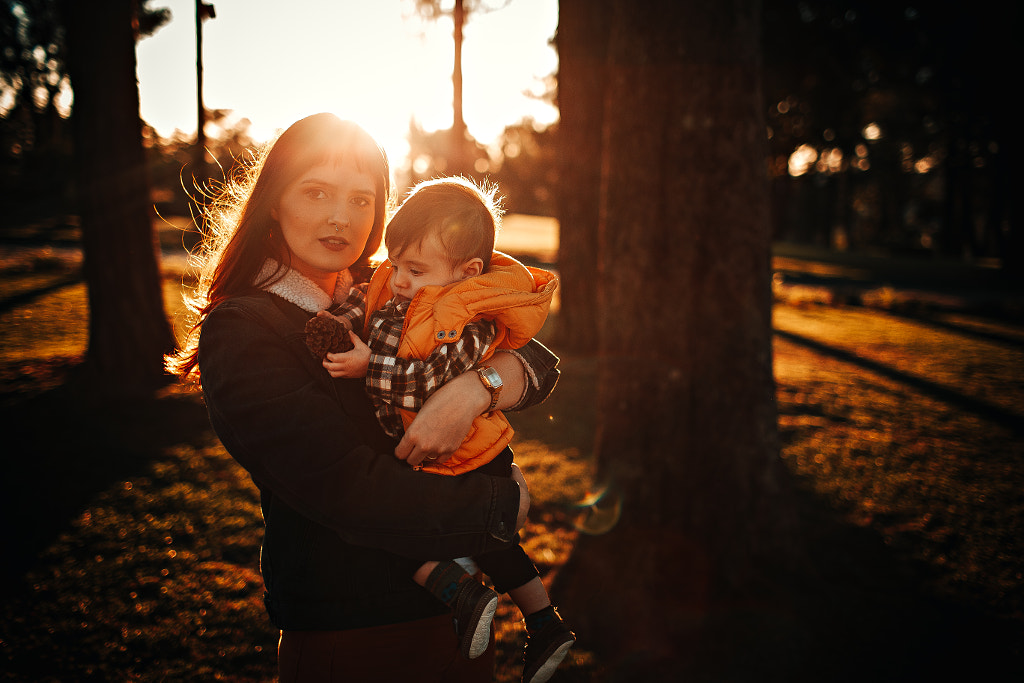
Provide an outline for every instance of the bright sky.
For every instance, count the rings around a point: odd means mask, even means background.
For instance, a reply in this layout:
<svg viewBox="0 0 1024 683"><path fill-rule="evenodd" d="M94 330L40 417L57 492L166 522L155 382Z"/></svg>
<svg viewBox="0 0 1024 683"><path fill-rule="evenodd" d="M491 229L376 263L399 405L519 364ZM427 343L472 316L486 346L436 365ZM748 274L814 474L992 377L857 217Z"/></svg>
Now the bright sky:
<svg viewBox="0 0 1024 683"><path fill-rule="evenodd" d="M415 16L413 0L213 0L217 17L203 23L204 99L207 109L231 109L237 117L250 119L254 138L261 141L305 115L327 110L358 122L379 140L396 166L409 150L404 138L412 117L429 130L451 127L453 45L451 18L428 23ZM544 92L542 79L557 71L557 54L548 43L557 26L557 0L512 0L506 8L490 13L473 13L466 24L463 52L464 115L471 134L484 144L493 141L505 127L528 115L545 124L558 119L555 108L525 95L523 91ZM170 8L174 20L137 46L142 118L165 137L177 129L193 134L196 123L195 42L194 0L155 0L150 6Z"/></svg>

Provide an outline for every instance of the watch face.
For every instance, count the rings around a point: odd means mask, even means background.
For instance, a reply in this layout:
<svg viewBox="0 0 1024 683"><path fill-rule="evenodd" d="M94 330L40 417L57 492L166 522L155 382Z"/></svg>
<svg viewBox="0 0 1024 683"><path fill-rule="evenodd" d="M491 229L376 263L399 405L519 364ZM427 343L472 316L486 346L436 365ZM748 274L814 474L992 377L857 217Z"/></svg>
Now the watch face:
<svg viewBox="0 0 1024 683"><path fill-rule="evenodd" d="M483 369L482 368L481 376L492 390L502 387L503 383L499 373L494 368L488 367Z"/></svg>

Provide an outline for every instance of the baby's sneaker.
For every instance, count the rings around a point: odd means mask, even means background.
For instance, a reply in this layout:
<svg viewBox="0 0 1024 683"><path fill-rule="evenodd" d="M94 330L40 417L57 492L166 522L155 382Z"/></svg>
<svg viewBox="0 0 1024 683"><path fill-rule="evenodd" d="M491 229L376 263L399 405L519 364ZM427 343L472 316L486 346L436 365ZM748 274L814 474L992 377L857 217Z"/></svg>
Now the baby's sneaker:
<svg viewBox="0 0 1024 683"><path fill-rule="evenodd" d="M575 635L560 618L549 621L539 630L532 634L528 634L524 654L523 683L544 683L550 679L575 642Z"/></svg>
<svg viewBox="0 0 1024 683"><path fill-rule="evenodd" d="M460 647L463 655L469 659L475 659L485 652L490 642L491 625L498 602L498 594L477 581L468 581L463 584L454 601L453 614L456 632L460 639Z"/></svg>

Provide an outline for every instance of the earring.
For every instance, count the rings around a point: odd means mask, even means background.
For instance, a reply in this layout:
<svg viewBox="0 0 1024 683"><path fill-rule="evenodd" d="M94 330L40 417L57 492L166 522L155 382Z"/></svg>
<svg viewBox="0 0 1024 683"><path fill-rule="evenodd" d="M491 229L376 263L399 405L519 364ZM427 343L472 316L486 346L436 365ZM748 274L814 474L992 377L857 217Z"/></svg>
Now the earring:
<svg viewBox="0 0 1024 683"><path fill-rule="evenodd" d="M335 224L335 232L337 233L339 232L339 228L337 224Z"/></svg>

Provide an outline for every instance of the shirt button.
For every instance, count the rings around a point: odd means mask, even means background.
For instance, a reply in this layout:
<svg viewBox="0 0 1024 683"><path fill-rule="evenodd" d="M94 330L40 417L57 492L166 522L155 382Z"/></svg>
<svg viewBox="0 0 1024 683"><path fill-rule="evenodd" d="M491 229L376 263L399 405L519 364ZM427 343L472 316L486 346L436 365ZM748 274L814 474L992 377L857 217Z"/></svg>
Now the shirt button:
<svg viewBox="0 0 1024 683"><path fill-rule="evenodd" d="M455 339L458 333L454 330L450 330L448 334L448 338Z"/></svg>
<svg viewBox="0 0 1024 683"><path fill-rule="evenodd" d="M498 530L499 534L504 535L505 535L506 531L506 525L504 521L499 521L498 524Z"/></svg>
<svg viewBox="0 0 1024 683"><path fill-rule="evenodd" d="M445 337L445 333L444 331L440 331L436 333L436 338L439 340L443 340Z"/></svg>

